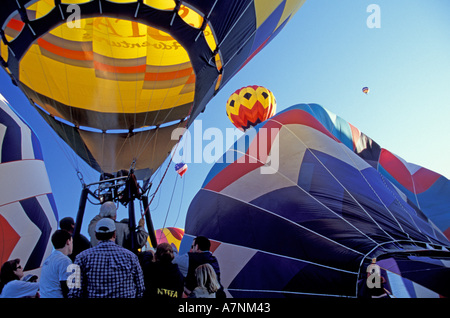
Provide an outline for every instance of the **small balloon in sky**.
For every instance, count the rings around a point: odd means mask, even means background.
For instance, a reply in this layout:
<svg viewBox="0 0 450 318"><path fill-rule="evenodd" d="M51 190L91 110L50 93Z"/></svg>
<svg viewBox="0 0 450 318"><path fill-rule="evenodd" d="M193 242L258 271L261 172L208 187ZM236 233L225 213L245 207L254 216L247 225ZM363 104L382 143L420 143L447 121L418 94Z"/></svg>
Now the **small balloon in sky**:
<svg viewBox="0 0 450 318"><path fill-rule="evenodd" d="M187 170L188 166L184 163L182 162L175 164L175 169L178 174L182 177Z"/></svg>
<svg viewBox="0 0 450 318"><path fill-rule="evenodd" d="M368 94L369 92L369 88L367 87L363 87L362 90L363 93Z"/></svg>

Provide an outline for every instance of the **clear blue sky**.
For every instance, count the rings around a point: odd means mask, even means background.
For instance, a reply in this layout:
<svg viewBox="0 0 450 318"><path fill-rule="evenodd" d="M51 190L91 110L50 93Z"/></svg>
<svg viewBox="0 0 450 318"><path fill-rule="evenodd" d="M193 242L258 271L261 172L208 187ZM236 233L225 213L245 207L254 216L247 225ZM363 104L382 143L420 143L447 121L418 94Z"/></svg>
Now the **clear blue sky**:
<svg viewBox="0 0 450 318"><path fill-rule="evenodd" d="M298 103L317 103L348 121L385 148L408 161L425 167L450 178L450 154L448 124L450 116L450 21L447 16L450 11L450 0L370 0L308 0L281 33L248 64L211 100L206 109L196 120L202 120L202 128L216 127L220 129L233 128L225 114L225 105L230 94L240 87L254 84L267 87L275 94L279 111ZM76 217L81 188L75 169L80 168L87 183L98 181L98 174L92 171L63 144L31 107L18 88L12 85L5 72L0 72L0 92L34 129L41 141L47 168L60 217L69 216ZM199 189L211 165L204 163L191 163L187 173L180 179L171 166L161 187L151 206L151 212L155 228L166 226L184 227L185 216L190 201ZM370 13L366 12L367 6L373 3L381 8L381 28L367 28L366 21ZM88 204L82 230L85 234L87 223L98 212L98 207ZM167 162L162 165L162 172L154 176L155 189L160 176L167 166ZM365 85L371 88L367 96L360 91ZM119 218L126 217L126 210L122 208L119 213Z"/></svg>

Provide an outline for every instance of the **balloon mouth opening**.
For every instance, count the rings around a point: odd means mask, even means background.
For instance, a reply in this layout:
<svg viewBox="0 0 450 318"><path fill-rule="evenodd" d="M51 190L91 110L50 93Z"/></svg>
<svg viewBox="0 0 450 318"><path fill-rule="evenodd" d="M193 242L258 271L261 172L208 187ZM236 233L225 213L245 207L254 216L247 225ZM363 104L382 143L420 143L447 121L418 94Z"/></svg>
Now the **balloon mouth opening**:
<svg viewBox="0 0 450 318"><path fill-rule="evenodd" d="M30 99L52 116L60 118L74 126L106 131L138 129L147 130L177 121L184 121L193 104L195 95L196 76L189 55L180 43L169 34L161 30L136 21L105 17L80 18L80 27L69 27L67 23L60 24L33 42L20 61L19 68L20 85ZM95 121L89 119L87 115L97 117ZM117 117L126 117L112 120L113 115ZM135 120L136 114L141 119Z"/></svg>

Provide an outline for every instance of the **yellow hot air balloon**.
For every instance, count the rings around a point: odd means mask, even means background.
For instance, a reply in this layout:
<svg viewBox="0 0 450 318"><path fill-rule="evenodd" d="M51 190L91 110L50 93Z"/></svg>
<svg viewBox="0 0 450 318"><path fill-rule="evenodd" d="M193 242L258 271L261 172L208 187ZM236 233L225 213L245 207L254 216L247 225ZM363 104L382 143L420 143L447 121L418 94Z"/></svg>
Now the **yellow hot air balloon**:
<svg viewBox="0 0 450 318"><path fill-rule="evenodd" d="M245 131L246 129L266 120L274 115L276 111L276 100L272 92L266 88L261 86L253 85L254 86L249 86L236 90L229 98L226 105L227 116L234 125L241 130Z"/></svg>
<svg viewBox="0 0 450 318"><path fill-rule="evenodd" d="M165 159L177 140L171 140L171 133L176 127L189 125L197 115L205 109L207 103L227 81L272 39L305 1L261 2L229 0L206 1L192 0L179 1L171 0L63 0L4 0L0 5L0 25L2 25L1 62L5 69L56 132L91 166L101 172L111 173L129 168L135 162L135 171L148 177Z"/></svg>
<svg viewBox="0 0 450 318"><path fill-rule="evenodd" d="M2 0L0 6L0 64L49 124L76 154L104 176L117 176L125 170L131 170L126 180L128 191L114 197L124 204L135 198L140 198L136 180L147 182L153 173L164 161L178 140L171 137L175 128L189 126L205 108L210 99L276 35L306 0L275 1L225 0L206 1L196 0ZM79 231L88 189L84 187L81 199L74 233ZM106 188L105 179L101 179L106 198L115 188ZM134 226L134 212L129 204L130 228Z"/></svg>

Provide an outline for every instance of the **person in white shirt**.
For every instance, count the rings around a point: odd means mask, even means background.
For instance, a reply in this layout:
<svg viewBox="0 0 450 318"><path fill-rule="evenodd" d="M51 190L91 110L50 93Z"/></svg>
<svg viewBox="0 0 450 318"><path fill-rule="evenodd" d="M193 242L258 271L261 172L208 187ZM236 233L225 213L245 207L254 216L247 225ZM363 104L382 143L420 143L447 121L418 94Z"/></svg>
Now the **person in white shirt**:
<svg viewBox="0 0 450 318"><path fill-rule="evenodd" d="M71 273L71 268L69 267L72 263L71 259L67 256L72 253L73 247L73 240L71 235L68 231L62 230L56 230L51 239L54 247L55 248L51 255L45 260L41 270L40 285L40 294L41 298L66 298L68 291L67 280Z"/></svg>
<svg viewBox="0 0 450 318"><path fill-rule="evenodd" d="M39 283L35 282L36 275L28 275L24 277L23 269L20 263L20 259L15 259L5 262L2 266L0 272L0 298L39 298ZM26 279L30 277L33 279Z"/></svg>

